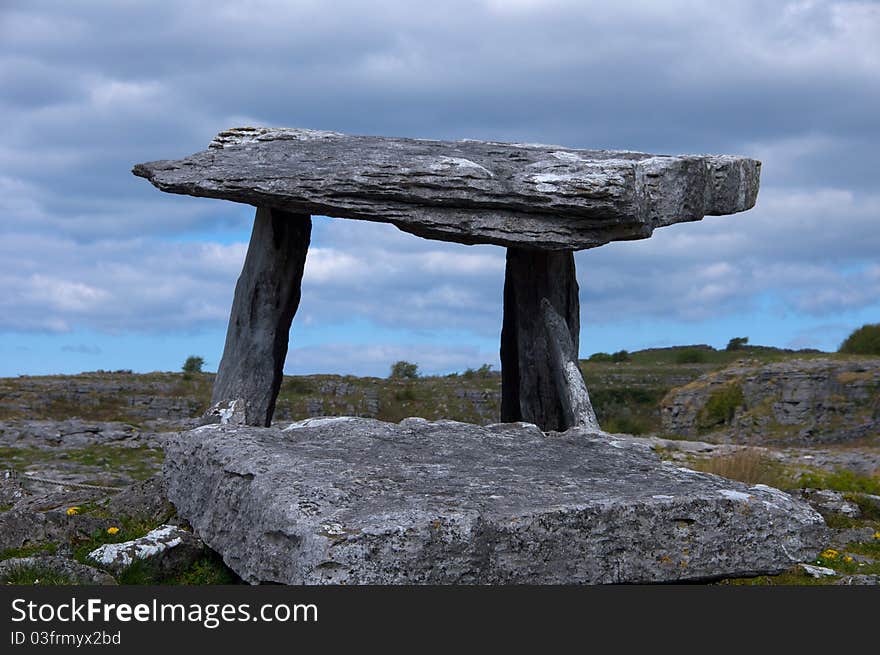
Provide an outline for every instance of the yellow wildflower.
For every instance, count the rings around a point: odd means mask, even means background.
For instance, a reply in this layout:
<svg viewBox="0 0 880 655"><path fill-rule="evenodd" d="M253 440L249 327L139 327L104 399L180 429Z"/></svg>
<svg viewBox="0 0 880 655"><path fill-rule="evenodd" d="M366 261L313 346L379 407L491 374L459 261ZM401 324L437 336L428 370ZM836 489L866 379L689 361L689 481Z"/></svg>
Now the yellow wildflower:
<svg viewBox="0 0 880 655"><path fill-rule="evenodd" d="M880 531L878 531L873 534L874 539L880 539Z"/></svg>
<svg viewBox="0 0 880 655"><path fill-rule="evenodd" d="M828 548L821 553L819 557L826 559L836 559L840 553L834 549Z"/></svg>
<svg viewBox="0 0 880 655"><path fill-rule="evenodd" d="M850 556L845 556L844 558L844 562L848 563L852 563L853 562L853 558Z"/></svg>
<svg viewBox="0 0 880 655"><path fill-rule="evenodd" d="M67 508L66 513L68 516L72 516L78 514L80 510L80 508L74 506L74 507Z"/></svg>
<svg viewBox="0 0 880 655"><path fill-rule="evenodd" d="M119 532L119 528L117 527L110 527L107 529L107 533L111 535L115 535Z"/></svg>

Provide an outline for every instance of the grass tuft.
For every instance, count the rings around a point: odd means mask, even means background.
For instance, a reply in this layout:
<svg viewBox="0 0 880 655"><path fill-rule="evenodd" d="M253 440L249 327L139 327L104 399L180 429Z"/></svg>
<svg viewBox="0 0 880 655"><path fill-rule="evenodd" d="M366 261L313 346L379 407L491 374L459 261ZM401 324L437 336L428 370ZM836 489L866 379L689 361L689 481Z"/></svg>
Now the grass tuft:
<svg viewBox="0 0 880 655"><path fill-rule="evenodd" d="M7 574L3 576L0 582L6 585L40 585L53 586L72 585L76 582L69 577L52 571L45 567L38 565L21 565L15 567Z"/></svg>
<svg viewBox="0 0 880 655"><path fill-rule="evenodd" d="M732 454L693 461L689 466L695 470L710 473L749 484L762 484L776 488L790 490L798 487L795 475L781 463L757 449L748 448L740 450Z"/></svg>

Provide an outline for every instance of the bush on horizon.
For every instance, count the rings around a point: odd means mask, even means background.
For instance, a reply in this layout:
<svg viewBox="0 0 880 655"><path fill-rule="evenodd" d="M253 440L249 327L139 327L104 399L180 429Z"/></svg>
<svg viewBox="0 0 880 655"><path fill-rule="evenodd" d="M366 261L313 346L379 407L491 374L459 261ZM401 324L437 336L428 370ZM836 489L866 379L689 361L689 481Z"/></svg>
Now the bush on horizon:
<svg viewBox="0 0 880 655"><path fill-rule="evenodd" d="M840 346L838 352L849 354L876 355L880 355L880 323L876 324L866 324L852 332Z"/></svg>
<svg viewBox="0 0 880 655"><path fill-rule="evenodd" d="M182 370L185 374L190 375L196 373L201 373L204 365L204 361L203 357L191 355L185 361L182 367Z"/></svg>
<svg viewBox="0 0 880 655"><path fill-rule="evenodd" d="M401 360L392 365L389 377L393 379L414 379L418 378L418 365L407 361Z"/></svg>
<svg viewBox="0 0 880 655"><path fill-rule="evenodd" d="M748 337L735 337L730 339L725 349L725 350L730 351L734 351L743 349L748 343L749 339Z"/></svg>

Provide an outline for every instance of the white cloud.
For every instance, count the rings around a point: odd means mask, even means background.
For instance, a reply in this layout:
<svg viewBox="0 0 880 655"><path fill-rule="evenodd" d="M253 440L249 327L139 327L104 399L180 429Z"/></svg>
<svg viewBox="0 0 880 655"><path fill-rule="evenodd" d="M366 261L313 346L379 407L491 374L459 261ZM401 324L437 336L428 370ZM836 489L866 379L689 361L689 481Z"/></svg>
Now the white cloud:
<svg viewBox="0 0 880 655"><path fill-rule="evenodd" d="M145 82L110 79L97 79L90 84L89 92L91 105L95 110L103 112L112 111L137 111L152 110L163 90L163 85L156 81L149 81Z"/></svg>

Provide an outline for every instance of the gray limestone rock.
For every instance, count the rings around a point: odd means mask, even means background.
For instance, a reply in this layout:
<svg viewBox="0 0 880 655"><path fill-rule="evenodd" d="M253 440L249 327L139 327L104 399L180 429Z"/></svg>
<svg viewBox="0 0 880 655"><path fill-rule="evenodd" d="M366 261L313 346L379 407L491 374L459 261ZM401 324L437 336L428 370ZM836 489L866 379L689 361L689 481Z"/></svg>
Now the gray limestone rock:
<svg viewBox="0 0 880 655"><path fill-rule="evenodd" d="M68 516L63 509L55 511L34 511L17 507L0 514L0 551L38 544L67 542L82 537L88 538L97 530L104 530L113 525L113 520L84 515Z"/></svg>
<svg viewBox="0 0 880 655"><path fill-rule="evenodd" d="M841 492L825 489L800 489L796 494L806 501L816 509L823 513L833 513L853 518L857 518L862 514L858 505L846 499Z"/></svg>
<svg viewBox="0 0 880 655"><path fill-rule="evenodd" d="M690 437L711 436L712 440L761 445L812 445L864 439L876 436L880 430L880 358L840 359L816 358L788 360L763 364L752 361L740 361L720 371L712 372L670 392L661 402L661 417L664 432ZM729 417L710 412L712 397L719 398L726 392L740 402ZM869 475L877 465L877 457L865 467ZM820 453L815 452L810 455L819 458Z"/></svg>
<svg viewBox="0 0 880 655"><path fill-rule="evenodd" d="M74 560L58 556L47 555L19 558L11 558L0 562L0 584L6 583L18 570L25 569L41 571L70 580L71 583L81 585L117 585L115 579L107 573L99 569L82 564Z"/></svg>
<svg viewBox="0 0 880 655"><path fill-rule="evenodd" d="M108 445L134 447L148 445L140 431L131 425L119 422L109 422L87 421L77 418L70 418L60 421L34 420L0 421L0 444L18 447L36 447L79 448L97 445Z"/></svg>
<svg viewBox="0 0 880 655"><path fill-rule="evenodd" d="M880 585L880 575L874 574L869 575L847 575L842 577L833 584L837 585L850 586L876 586Z"/></svg>
<svg viewBox="0 0 880 655"><path fill-rule="evenodd" d="M638 583L702 580L778 572L817 556L827 530L818 512L787 494L762 485L750 486L663 462L647 447L580 429L544 435L534 424L514 423L483 427L450 421L403 420L400 424L345 417L316 419L293 424L286 430L210 424L170 439L164 469L170 499L209 546L246 581L300 584L515 584Z"/></svg>
<svg viewBox="0 0 880 655"><path fill-rule="evenodd" d="M836 576L837 572L833 569L825 567L803 563L799 563L799 566L805 573L814 578L819 578Z"/></svg>
<svg viewBox="0 0 880 655"><path fill-rule="evenodd" d="M235 399L225 400L215 403L202 415L200 424L222 424L247 425L247 401L241 397Z"/></svg>
<svg viewBox="0 0 880 655"><path fill-rule="evenodd" d="M0 470L0 511L4 511L10 508L30 494L23 487L16 471L11 469Z"/></svg>
<svg viewBox="0 0 880 655"><path fill-rule="evenodd" d="M566 322L556 311L548 299L542 298L541 303L543 320L545 327L551 366L558 396L564 409L564 428L579 427L598 432L600 427L593 409L582 373L579 366L578 349Z"/></svg>
<svg viewBox="0 0 880 655"><path fill-rule="evenodd" d="M110 497L106 505L106 512L112 516L121 516L137 518L152 521L167 521L175 512L173 505L168 501L164 478L160 475L155 475L145 480L131 485Z"/></svg>
<svg viewBox="0 0 880 655"><path fill-rule="evenodd" d="M419 236L469 244L484 243L554 250L590 248L616 240L648 238L656 227L747 210L754 205L759 187L760 161L727 155L653 155L629 151L587 150L559 146L462 140L453 142L351 135L301 129L248 127L221 132L207 150L178 161L158 161L136 165L132 171L167 192L224 199L298 213L388 222Z"/></svg>
<svg viewBox="0 0 880 655"><path fill-rule="evenodd" d="M871 543L874 539L875 529L871 527L864 527L860 528L840 528L833 530L829 536L829 545L839 548L844 548L847 544L855 542L864 542Z"/></svg>
<svg viewBox="0 0 880 655"><path fill-rule="evenodd" d="M162 525L140 538L125 542L103 545L88 554L89 559L103 567L118 573L129 567L138 560L142 560L166 573L184 569L197 559L204 551L204 544L191 533L172 525Z"/></svg>

